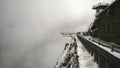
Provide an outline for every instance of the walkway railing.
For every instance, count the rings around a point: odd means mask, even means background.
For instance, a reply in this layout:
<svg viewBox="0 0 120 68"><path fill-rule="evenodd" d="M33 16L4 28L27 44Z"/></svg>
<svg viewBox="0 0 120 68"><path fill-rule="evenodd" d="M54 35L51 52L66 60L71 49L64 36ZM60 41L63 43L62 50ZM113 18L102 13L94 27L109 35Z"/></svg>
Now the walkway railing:
<svg viewBox="0 0 120 68"><path fill-rule="evenodd" d="M120 45L114 44L116 43L108 42L107 42L103 40L89 36L88 35L89 40L92 40L94 42L98 43L98 44L103 46L106 47L111 48L112 53L114 51L120 53ZM86 37L87 37L87 36L86 35Z"/></svg>
<svg viewBox="0 0 120 68"><path fill-rule="evenodd" d="M93 41L93 38L91 38L83 36L77 36L81 42L85 47L89 53L93 56L94 56L94 61L97 62L98 66L99 64L99 68L120 68L120 54L119 53L115 52L111 52L109 48L106 48L109 50L103 49L107 47L108 46L107 45L102 45L100 46L98 41L96 41L95 37ZM114 50L117 48L113 48ZM98 43L93 42L95 41ZM99 43L102 44L104 43ZM106 47L105 47L103 46L107 46ZM118 54L116 55L114 54ZM118 55L119 54L119 57Z"/></svg>

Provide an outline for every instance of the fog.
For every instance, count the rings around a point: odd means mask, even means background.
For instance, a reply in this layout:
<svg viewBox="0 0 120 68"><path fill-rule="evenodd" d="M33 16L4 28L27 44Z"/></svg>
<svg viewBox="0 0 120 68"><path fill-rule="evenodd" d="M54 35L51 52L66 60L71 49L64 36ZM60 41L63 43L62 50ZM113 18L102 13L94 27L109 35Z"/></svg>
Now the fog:
<svg viewBox="0 0 120 68"><path fill-rule="evenodd" d="M94 4L99 3L97 2L101 0L0 0L0 68L53 68L54 64L56 63L57 59L60 55L63 49L64 45L68 40L68 38L64 38L64 37L60 35L60 32L73 32L86 31L91 23L93 22L95 11L94 11L91 9ZM108 0L105 1L109 2Z"/></svg>

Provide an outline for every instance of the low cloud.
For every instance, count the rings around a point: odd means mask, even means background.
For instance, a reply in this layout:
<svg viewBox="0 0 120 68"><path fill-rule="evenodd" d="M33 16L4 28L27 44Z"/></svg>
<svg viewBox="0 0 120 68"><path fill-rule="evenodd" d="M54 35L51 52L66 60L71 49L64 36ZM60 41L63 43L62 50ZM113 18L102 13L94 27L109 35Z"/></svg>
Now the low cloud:
<svg viewBox="0 0 120 68"><path fill-rule="evenodd" d="M0 46L0 55L1 53L0 62L0 68L52 68L60 54L64 46L65 42L67 42L68 39L63 38L59 33L62 32L71 32L83 30L88 30L85 28L87 28L92 21L93 20L87 21L93 17L94 13L91 9L92 6L95 2L84 0L59 0L0 0ZM84 6L84 10L83 8L82 6ZM80 2L80 6L79 4Z"/></svg>

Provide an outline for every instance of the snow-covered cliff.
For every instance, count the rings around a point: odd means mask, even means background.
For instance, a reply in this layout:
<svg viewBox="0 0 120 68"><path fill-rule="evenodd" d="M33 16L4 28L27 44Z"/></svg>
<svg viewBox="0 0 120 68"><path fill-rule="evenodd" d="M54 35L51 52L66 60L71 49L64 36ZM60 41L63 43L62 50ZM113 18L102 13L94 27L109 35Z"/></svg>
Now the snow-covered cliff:
<svg viewBox="0 0 120 68"><path fill-rule="evenodd" d="M98 65L92 60L94 60L92 56L91 56L80 42L79 40L75 38L75 39L70 42L71 43L66 43L63 51L60 57L54 67L55 68L98 68Z"/></svg>
<svg viewBox="0 0 120 68"><path fill-rule="evenodd" d="M60 55L60 59L59 59L54 67L55 68L79 68L79 64L77 50L77 44L75 40L74 42L68 43L66 43L63 51L61 57Z"/></svg>

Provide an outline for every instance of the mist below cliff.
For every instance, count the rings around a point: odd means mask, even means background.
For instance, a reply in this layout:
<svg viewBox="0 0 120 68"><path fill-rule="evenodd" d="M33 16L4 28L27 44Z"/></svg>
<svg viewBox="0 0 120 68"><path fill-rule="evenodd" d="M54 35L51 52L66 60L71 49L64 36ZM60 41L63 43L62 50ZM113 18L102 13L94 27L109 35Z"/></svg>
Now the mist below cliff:
<svg viewBox="0 0 120 68"><path fill-rule="evenodd" d="M90 23L93 21L95 12L91 9L93 4L94 4L98 1L88 0L90 1L86 0L0 0L0 68L53 68L54 65L60 53L61 53L64 46L64 45L68 39L64 39L61 35L60 37L60 32L71 32L82 31L86 31Z"/></svg>

